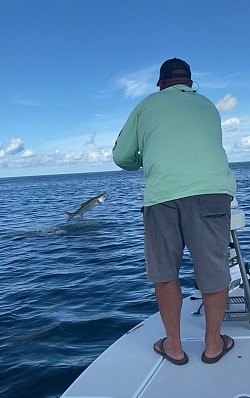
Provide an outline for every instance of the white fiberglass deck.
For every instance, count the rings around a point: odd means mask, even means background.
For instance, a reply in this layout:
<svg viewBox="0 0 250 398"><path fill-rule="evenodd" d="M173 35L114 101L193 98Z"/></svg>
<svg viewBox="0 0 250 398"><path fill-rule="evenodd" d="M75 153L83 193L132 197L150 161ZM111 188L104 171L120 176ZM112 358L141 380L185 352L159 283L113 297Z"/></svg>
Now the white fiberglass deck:
<svg viewBox="0 0 250 398"><path fill-rule="evenodd" d="M200 300L192 301L187 297L184 301L182 316L182 335L183 347L189 357L189 363L182 366L176 366L161 357L152 350L154 342L165 335L160 317L158 313L148 319L133 330L125 335L100 356L75 382L64 394L61 398L104 398L134 398L138 397L151 398L172 398L181 397L204 398L231 398L250 397L250 335L249 322L241 321L223 322L222 334L228 334L235 339L235 347L217 363L212 365L204 364L201 360L201 355L204 349L204 316L194 317L191 313L197 310L200 304ZM240 289L234 294L239 293Z"/></svg>

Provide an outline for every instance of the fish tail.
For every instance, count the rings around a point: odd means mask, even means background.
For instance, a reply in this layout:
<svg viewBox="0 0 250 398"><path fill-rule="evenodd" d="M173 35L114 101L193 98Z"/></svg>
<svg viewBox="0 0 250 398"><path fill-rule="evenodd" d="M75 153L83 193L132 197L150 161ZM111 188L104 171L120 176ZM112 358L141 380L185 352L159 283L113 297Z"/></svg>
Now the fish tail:
<svg viewBox="0 0 250 398"><path fill-rule="evenodd" d="M67 214L68 218L68 220L72 219L74 216L74 214L66 211L65 213Z"/></svg>

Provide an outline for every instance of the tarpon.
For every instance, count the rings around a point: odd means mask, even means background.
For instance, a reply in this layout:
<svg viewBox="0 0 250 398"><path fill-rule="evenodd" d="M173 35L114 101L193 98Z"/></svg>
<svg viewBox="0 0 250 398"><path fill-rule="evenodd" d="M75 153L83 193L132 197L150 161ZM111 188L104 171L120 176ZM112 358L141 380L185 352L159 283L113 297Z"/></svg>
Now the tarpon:
<svg viewBox="0 0 250 398"><path fill-rule="evenodd" d="M66 212L69 218L68 218L69 220L73 218L78 216L82 217L84 213L85 213L90 210L94 207L101 204L108 198L108 194L106 192L102 193L102 194L90 199L87 201L81 204L80 208L76 211L71 213L72 212Z"/></svg>

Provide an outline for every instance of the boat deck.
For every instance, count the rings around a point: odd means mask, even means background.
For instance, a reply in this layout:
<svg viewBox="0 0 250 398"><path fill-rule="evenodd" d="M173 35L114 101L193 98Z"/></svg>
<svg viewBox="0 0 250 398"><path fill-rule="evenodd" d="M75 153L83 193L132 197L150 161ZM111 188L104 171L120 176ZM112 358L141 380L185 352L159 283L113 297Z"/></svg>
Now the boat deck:
<svg viewBox="0 0 250 398"><path fill-rule="evenodd" d="M249 321L223 321L222 334L227 334L233 337L235 341L235 347L216 364L204 364L201 360L201 355L204 349L204 334L205 328L204 315L196 317L191 314L199 308L201 301L186 298L183 304L181 330L182 334L183 349L189 355L189 363L183 366L177 366L172 364L153 351L153 343L165 335L159 312L152 316L122 337L100 356L72 385L61 398L134 398L138 397L149 398L173 398L177 397L208 398L214 397L223 398L243 398L250 397L249 361L250 357L250 334ZM237 289L232 294L238 296L243 294L243 289ZM238 308L239 312L243 308Z"/></svg>

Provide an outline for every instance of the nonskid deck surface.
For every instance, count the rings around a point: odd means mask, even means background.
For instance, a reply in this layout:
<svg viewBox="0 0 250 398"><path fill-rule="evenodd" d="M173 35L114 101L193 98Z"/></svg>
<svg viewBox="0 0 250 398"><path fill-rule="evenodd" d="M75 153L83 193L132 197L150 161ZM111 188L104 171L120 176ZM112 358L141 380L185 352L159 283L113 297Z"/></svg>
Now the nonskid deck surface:
<svg viewBox="0 0 250 398"><path fill-rule="evenodd" d="M168 361L163 361L157 372L138 397L149 398L158 397L156 398L177 397L208 398L214 397L223 398L250 397L249 363L250 353L250 338L246 339L241 337L238 338L234 336L235 342L235 348L217 363L212 365L203 364L200 359L201 353L204 349L204 345L202 341L186 341L183 348L189 353L190 361L186 366L173 367Z"/></svg>
<svg viewBox="0 0 250 398"><path fill-rule="evenodd" d="M186 298L183 305L181 325L183 348L189 357L189 363L182 366L176 366L164 359L153 351L153 343L165 335L159 313L155 314L126 334L101 355L72 385L61 398L162 398L186 397L199 398L243 398L250 397L250 379L249 374L250 364L250 334L249 323L244 321L224 321L221 333L231 335L235 341L235 348L217 363L212 365L204 364L201 360L201 355L204 349L204 316L195 317L191 313L196 312L201 303L201 300L192 300ZM242 294L243 290L239 289L233 293L238 296Z"/></svg>

